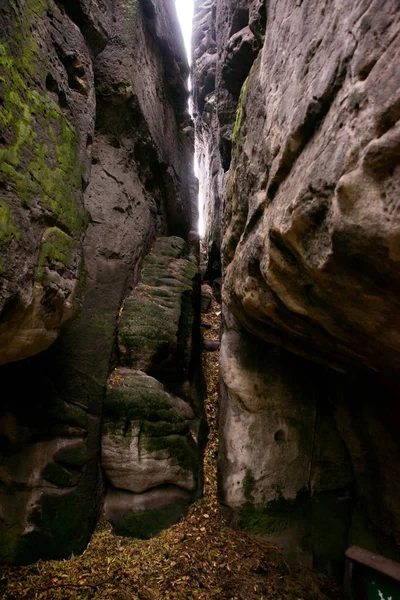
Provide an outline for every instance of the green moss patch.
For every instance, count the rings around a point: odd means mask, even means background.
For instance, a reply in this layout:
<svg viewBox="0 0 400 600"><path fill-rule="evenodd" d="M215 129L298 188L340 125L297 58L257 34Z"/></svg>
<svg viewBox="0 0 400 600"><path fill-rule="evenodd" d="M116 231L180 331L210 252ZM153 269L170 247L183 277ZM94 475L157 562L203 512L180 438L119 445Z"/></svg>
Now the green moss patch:
<svg viewBox="0 0 400 600"><path fill-rule="evenodd" d="M167 454L183 468L197 472L198 468L198 449L189 431L189 425L179 411L171 405L168 395L156 381L149 377L138 375L121 377L120 383L108 387L104 404L103 435L108 435L123 439L130 445L132 437L132 424L139 430L139 452L144 449L148 452L158 453L162 452Z"/></svg>
<svg viewBox="0 0 400 600"><path fill-rule="evenodd" d="M9 244L13 239L17 239L21 236L14 222L11 207L4 202L0 202L0 248L4 245ZM0 260L0 274L3 270L3 266Z"/></svg>
<svg viewBox="0 0 400 600"><path fill-rule="evenodd" d="M160 437L152 437L144 438L144 443L147 450L151 452L165 452L177 462L182 469L193 471L196 475L198 468L198 449L190 434L186 436L176 435L171 435Z"/></svg>
<svg viewBox="0 0 400 600"><path fill-rule="evenodd" d="M64 557L69 555L73 552L78 553L84 550L90 538L90 519L93 519L93 505L87 501L89 493L95 503L97 490L93 488L90 492L79 485L74 489L67 492L62 495L44 495L40 500L39 507L32 516L32 521L36 523L38 530L36 534L37 538L35 541L35 534L29 541L33 548L35 543L42 545L41 551L34 549L35 555L43 558L59 556Z"/></svg>
<svg viewBox="0 0 400 600"><path fill-rule="evenodd" d="M295 500L286 500L282 497L264 505L256 505L251 502L246 502L241 508L239 512L239 527L244 530L259 536L270 536L279 535L292 526L295 521L303 520L307 517L307 513L309 502L308 492L306 490L299 492Z"/></svg>
<svg viewBox="0 0 400 600"><path fill-rule="evenodd" d="M239 511L239 528L261 537L273 538L297 529L297 525L301 523L304 532L301 544L303 550L312 554L316 568L324 572L339 573L343 565L343 558L348 542L352 508L352 502L346 490L336 490L332 492L321 492L310 496L307 490L301 490L294 500L286 500L281 496L276 500L263 505L255 505L251 500L246 502ZM255 482L251 478L246 476L245 481L247 497L251 497Z"/></svg>
<svg viewBox="0 0 400 600"><path fill-rule="evenodd" d="M232 136L232 152L236 151L238 142L239 135L241 127L243 121L244 111L244 104L246 96L247 88L249 77L247 77L241 89L236 116L234 128Z"/></svg>
<svg viewBox="0 0 400 600"><path fill-rule="evenodd" d="M150 388L142 384L142 377L133 377L124 381L122 386L118 387L108 387L104 403L104 418L106 422L121 423L128 421L133 421L138 422L142 421L155 422L163 421L172 424L185 422L182 416L168 401L166 393L161 389L156 387Z"/></svg>
<svg viewBox="0 0 400 600"><path fill-rule="evenodd" d="M29 0L26 5L24 12L16 24L12 41L0 44L0 89L3 100L3 105L0 114L0 124L11 139L5 148L0 149L0 179L5 185L14 187L23 205L28 207L35 199L56 218L57 222L73 234L80 235L86 222L85 214L80 204L81 174L82 170L78 157L78 139L77 132L64 115L56 102L45 93L34 88L36 73L43 71L43 64L30 27L45 11L48 2L37 0Z"/></svg>
<svg viewBox="0 0 400 600"><path fill-rule="evenodd" d="M45 267L55 270L63 270L70 265L73 256L73 252L76 246L76 241L57 227L47 228L44 234L40 250L38 267L36 273L36 280L43 281L45 274Z"/></svg>
<svg viewBox="0 0 400 600"><path fill-rule="evenodd" d="M12 214L11 207L4 202L0 201L0 245L9 243L13 239L18 239L20 235L18 230L15 225Z"/></svg>
<svg viewBox="0 0 400 600"><path fill-rule="evenodd" d="M191 335L193 324L193 313L192 298L193 284L198 272L197 264L190 258L187 244L183 239L175 237L157 239L154 247L144 262L141 281L130 298L126 300L119 328L119 339L121 362L125 365L159 375L158 369L170 370L174 364L176 370L178 363L183 377L188 361L186 351L187 341Z"/></svg>

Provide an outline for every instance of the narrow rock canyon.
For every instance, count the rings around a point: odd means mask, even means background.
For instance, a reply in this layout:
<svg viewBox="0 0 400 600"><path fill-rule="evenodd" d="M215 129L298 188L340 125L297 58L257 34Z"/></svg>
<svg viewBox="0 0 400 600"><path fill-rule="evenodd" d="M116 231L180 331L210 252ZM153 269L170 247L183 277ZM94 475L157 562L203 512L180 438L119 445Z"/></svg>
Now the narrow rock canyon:
<svg viewBox="0 0 400 600"><path fill-rule="evenodd" d="M2 385L0 408L0 563L19 565L83 553L103 513L117 535L147 539L178 522L203 495L203 459L207 441L201 347L220 352L218 484L220 509L231 527L279 548L287 562L342 577L345 550L352 544L400 560L400 269L400 8L398 0L195 0L190 70L173 0L4 0L0 6L0 366ZM201 339L201 310L213 295L222 307L221 341ZM197 232L199 183L206 225L204 241ZM194 176L195 146L200 180Z"/></svg>

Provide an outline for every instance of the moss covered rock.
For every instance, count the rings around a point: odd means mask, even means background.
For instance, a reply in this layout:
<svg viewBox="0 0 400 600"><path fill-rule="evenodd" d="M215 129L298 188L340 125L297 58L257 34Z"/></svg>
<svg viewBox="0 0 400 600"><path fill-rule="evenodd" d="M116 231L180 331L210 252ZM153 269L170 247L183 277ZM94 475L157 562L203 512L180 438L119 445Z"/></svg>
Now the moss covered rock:
<svg viewBox="0 0 400 600"><path fill-rule="evenodd" d="M102 445L102 463L107 478L114 487L140 493L157 486L171 484L192 492L197 487L198 450L190 430L190 422L186 417L194 415L188 405L183 409L187 416L182 412L183 401L167 393L159 382L141 372L130 371L126 369L116 369L110 379L105 400Z"/></svg>
<svg viewBox="0 0 400 600"><path fill-rule="evenodd" d="M145 259L140 283L125 303L119 330L119 348L121 360L124 365L147 372L163 380L186 380L190 367L194 319L195 287L197 283L198 269L196 259L190 254L186 243L180 237L159 238L149 255Z"/></svg>
<svg viewBox="0 0 400 600"><path fill-rule="evenodd" d="M0 45L0 140L0 272L6 283L0 295L0 364L34 355L49 346L58 336L61 326L77 314L83 293L81 239L88 222L82 200L82 189L90 158L86 142L93 132L95 102L91 58L81 34L52 0L29 0L22 4L7 1L2 9L3 34ZM68 73L68 56L72 47L79 58L85 94L71 91L73 72Z"/></svg>
<svg viewBox="0 0 400 600"><path fill-rule="evenodd" d="M112 374L109 380L104 407L102 446L102 464L109 486L106 499L106 511L114 526L117 533L147 538L176 522L199 491L199 465L201 452L191 430L195 422L194 413L189 404L167 392L161 383L142 372L119 367Z"/></svg>

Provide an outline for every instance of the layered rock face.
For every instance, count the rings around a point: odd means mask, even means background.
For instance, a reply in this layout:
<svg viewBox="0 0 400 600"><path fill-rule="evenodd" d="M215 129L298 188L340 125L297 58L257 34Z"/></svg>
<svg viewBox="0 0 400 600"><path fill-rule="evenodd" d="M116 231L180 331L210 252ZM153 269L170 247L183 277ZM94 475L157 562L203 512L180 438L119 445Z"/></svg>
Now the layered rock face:
<svg viewBox="0 0 400 600"><path fill-rule="evenodd" d="M0 561L29 562L42 558L64 557L82 551L88 542L102 504L103 478L100 462L101 418L108 377L119 361L116 339L122 304L138 283L143 258L148 254L156 236L179 236L179 248L190 238L194 251L197 242L191 231L196 212L195 201L196 182L192 170L193 130L187 111L187 66L173 0L154 3L150 0L55 2L51 0L21 0L3 3L0 9L0 177L1 313L0 336L1 375L5 385L0 410ZM186 372L180 400L167 384L154 383L162 400L154 405L163 413L165 405L180 423L179 435L189 442L192 424L202 418L199 398L189 406L195 375L193 369ZM195 261L186 248L185 260L189 260L191 294L186 303L196 307ZM153 510L172 503L170 491L160 488L150 504ZM194 461L190 499L198 492L198 455ZM193 353L189 332L185 333L190 357ZM142 418L139 413L132 421L132 432ZM194 319L185 323L186 330L196 326ZM179 487L175 503L183 504ZM192 454L199 451L193 439Z"/></svg>
<svg viewBox="0 0 400 600"><path fill-rule="evenodd" d="M399 356L399 243L400 222L398 217L400 84L398 28L399 10L397 1L375 2L357 1L345 7L338 2L268 2L266 14L258 7L258 34L252 21L254 2L239 4L218 0L213 3L199 3L194 29L197 45L194 56L197 141L202 164L203 187L209 214L221 212L221 221L209 219L211 243L216 236L221 243L225 329L221 344L222 392L220 479L221 498L234 522L261 536L278 540L291 555L329 570L339 564L346 545L353 543L394 556L400 541L400 526L398 370ZM205 86L212 55L214 59L215 89ZM205 31L203 20L214 34L212 41L199 33ZM237 33L239 14L249 19ZM248 28L261 47L248 43ZM254 52L241 55L244 42ZM240 97L234 84L241 82Z"/></svg>
<svg viewBox="0 0 400 600"><path fill-rule="evenodd" d="M200 302L197 258L192 254L183 239L177 237L159 238L144 262L140 283L125 301L118 330L118 351L120 366L112 372L108 382L105 404L102 445L102 463L109 486L106 497L106 513L118 532L139 537L150 537L178 520L193 499L202 493L202 471L201 464L205 430L201 398L199 326Z"/></svg>

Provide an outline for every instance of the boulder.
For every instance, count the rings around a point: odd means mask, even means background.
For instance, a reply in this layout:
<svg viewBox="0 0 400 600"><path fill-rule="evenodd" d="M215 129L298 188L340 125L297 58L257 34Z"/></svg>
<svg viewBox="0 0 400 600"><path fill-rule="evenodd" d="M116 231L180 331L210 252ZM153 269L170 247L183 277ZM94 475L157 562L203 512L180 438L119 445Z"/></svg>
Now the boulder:
<svg viewBox="0 0 400 600"><path fill-rule="evenodd" d="M204 314L208 313L211 307L213 295L212 290L210 286L204 283L201 287L201 312Z"/></svg>
<svg viewBox="0 0 400 600"><path fill-rule="evenodd" d="M168 505L177 520L193 498L197 490L200 454L197 445L195 415L189 404L165 391L163 385L145 373L118 367L110 376L105 401L102 440L102 465L110 485L106 500L106 511L117 531L123 529L127 535L142 537L141 525L129 517L130 512L160 511L152 531L150 515L142 515L144 519L149 517L148 534L155 533L171 524L171 515L164 507ZM125 512L121 506L121 498L124 498ZM152 498L151 507L147 507L148 498ZM175 499L181 509L173 506ZM123 495L115 492L123 489ZM175 490L176 494L171 495L170 490ZM169 490L164 497L164 489ZM128 492L132 492L130 502ZM192 422L195 427L191 433ZM149 497L148 490L153 490ZM183 495L178 490L185 491Z"/></svg>
<svg viewBox="0 0 400 600"><path fill-rule="evenodd" d="M107 515L114 527L116 534L130 537L133 533L136 538L147 539L153 537L168 527L173 525L186 513L191 502L190 494L179 488L172 486L167 486L161 489L155 488L141 494L135 494L118 490L109 490L105 502L105 510Z"/></svg>
<svg viewBox="0 0 400 600"><path fill-rule="evenodd" d="M163 384L139 371L132 371L120 368L113 371L108 384L104 407L104 414L102 448L102 465L111 484L115 487L138 493L163 484L177 485L192 492L196 486L197 462L196 447L190 433L188 419L194 419L194 413L189 405L165 392ZM186 418L179 409L182 403Z"/></svg>
<svg viewBox="0 0 400 600"><path fill-rule="evenodd" d="M199 293L197 260L188 253L188 247L183 239L177 237L159 238L144 263L140 282L125 301L121 317L118 336L120 361L122 365L144 371L164 381L169 381L172 387L178 391L180 384L187 381L192 368L193 352L196 348L192 345L193 328L195 321L195 309Z"/></svg>
<svg viewBox="0 0 400 600"><path fill-rule="evenodd" d="M288 561L314 566L336 574L342 564L350 527L352 471L348 452L337 430L329 397L321 399L321 383L324 375L320 367L260 340L245 331L225 308L220 360L222 382L220 416L220 432L221 442L219 460L220 495L224 511L231 524L282 547Z"/></svg>

